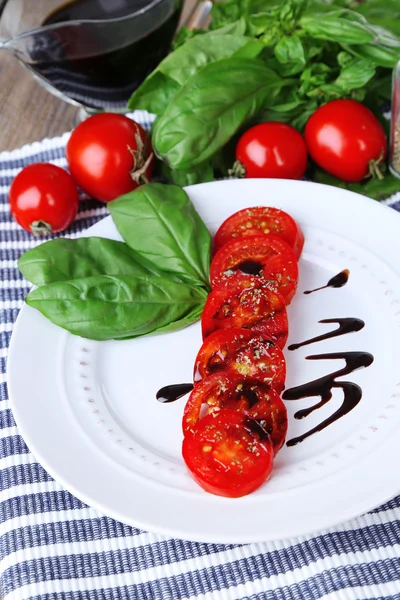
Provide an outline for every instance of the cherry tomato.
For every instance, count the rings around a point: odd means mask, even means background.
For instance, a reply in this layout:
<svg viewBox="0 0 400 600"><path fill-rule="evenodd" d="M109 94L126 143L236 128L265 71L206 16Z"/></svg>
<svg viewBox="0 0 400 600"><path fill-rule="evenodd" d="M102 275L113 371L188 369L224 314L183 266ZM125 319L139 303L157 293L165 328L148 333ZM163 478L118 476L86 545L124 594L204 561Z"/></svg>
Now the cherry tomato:
<svg viewBox="0 0 400 600"><path fill-rule="evenodd" d="M144 129L138 124L124 115L109 113L101 113L93 116L80 123L72 133L67 145L66 153L70 171L77 184L89 195L98 200L107 202L133 190L151 177L154 162L150 141Z"/></svg>
<svg viewBox="0 0 400 600"><path fill-rule="evenodd" d="M202 313L202 328L203 340L217 329L243 328L262 333L267 338L275 342L282 349L287 341L288 331L288 323L285 302L282 296L267 287L260 277L238 277L232 276L226 281L215 287L209 295Z"/></svg>
<svg viewBox="0 0 400 600"><path fill-rule="evenodd" d="M218 414L205 417L198 423L193 434L184 438L182 449L183 458L192 475L202 488L211 493L232 498L247 495L261 486L268 478L272 470L274 456L271 442L259 424L252 418L242 413L232 410L221 410Z"/></svg>
<svg viewBox="0 0 400 600"><path fill-rule="evenodd" d="M285 212L276 208L268 207L254 207L236 212L223 222L214 237L214 251L216 252L226 243L234 239L253 236L258 236L262 234L273 235L280 238L293 248L297 258L300 257L304 243L304 236L301 230L292 217Z"/></svg>
<svg viewBox="0 0 400 600"><path fill-rule="evenodd" d="M210 269L211 286L213 287L225 279L229 279L233 275L245 277L249 275L255 275L261 277L269 288L281 294L285 300L286 304L290 303L295 294L298 280L298 266L296 257L293 250L282 240L273 236L260 235L241 239L234 239L227 243L217 252L212 261Z"/></svg>
<svg viewBox="0 0 400 600"><path fill-rule="evenodd" d="M244 329L233 328L225 330L217 330L205 339L195 361L194 381L197 382L216 372L225 371L232 371L243 376L262 381L280 393L284 387L286 372L286 362L281 349L273 342L265 338L262 334Z"/></svg>
<svg viewBox="0 0 400 600"><path fill-rule="evenodd" d="M268 385L253 378L247 378L233 372L222 372L212 374L195 386L185 406L182 424L184 436L194 431L195 426L201 417L203 407L209 413L215 414L222 409L226 408L243 412L257 420L270 436L275 453L281 448L284 442L287 430L287 413L285 405L275 390L271 389Z"/></svg>
<svg viewBox="0 0 400 600"><path fill-rule="evenodd" d="M66 171L59 167L48 163L36 163L23 168L12 182L9 195L11 214L21 227L35 235L47 235L65 230L74 220L78 211L79 201L78 190L72 178Z"/></svg>
<svg viewBox="0 0 400 600"><path fill-rule="evenodd" d="M304 175L307 165L307 150L305 142L300 133L290 125L278 122L268 122L253 126L242 135L236 147L236 162L234 168L235 174L250 178L267 178L300 179Z"/></svg>
<svg viewBox="0 0 400 600"><path fill-rule="evenodd" d="M305 137L309 153L315 162L329 173L348 182L357 182L374 173L379 167L379 163L384 161L387 151L387 143L384 129L378 120L368 108L359 102L349 99L341 99L329 102L318 109L308 120L305 130Z"/></svg>

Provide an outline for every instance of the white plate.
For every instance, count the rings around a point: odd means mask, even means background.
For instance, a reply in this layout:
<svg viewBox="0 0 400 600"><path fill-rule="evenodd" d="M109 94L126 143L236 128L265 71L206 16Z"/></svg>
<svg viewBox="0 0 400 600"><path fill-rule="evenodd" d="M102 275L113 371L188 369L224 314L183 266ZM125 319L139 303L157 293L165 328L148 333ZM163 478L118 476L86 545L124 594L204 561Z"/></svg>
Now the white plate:
<svg viewBox="0 0 400 600"><path fill-rule="evenodd" d="M190 382L194 358L201 344L199 323L177 333L128 341L94 342L70 335L50 323L36 311L24 305L17 320L10 347L8 382L15 418L30 449L51 475L80 499L119 521L155 532L198 541L232 543L273 540L320 530L367 511L400 491L400 481L394 476L400 445L400 347L400 215L393 210L351 192L305 182L269 180L241 180L198 185L187 189L193 203L212 232L232 213L242 208L263 204L286 209L302 226L306 240L301 262L298 294L289 309L290 343L299 342L334 328L317 322L323 318L358 317L367 323L361 331L307 346L294 352L287 351L287 389L339 369L345 362L334 360L307 361L306 355L345 351L367 351L375 355L373 364L344 378L358 384L363 390L362 400L352 412L297 446L284 448L278 455L271 480L257 492L240 499L226 499L206 494L191 480L181 459L181 419L186 397L172 404L160 404L155 397L157 390L168 383ZM300 421L292 417L298 409L313 405L316 398L287 402L289 417L289 439L312 428L340 407L343 392L336 389L327 405ZM349 283L341 289L326 289L307 296L302 291L322 285L344 268L350 269ZM120 239L110 217L90 229L88 234Z"/></svg>

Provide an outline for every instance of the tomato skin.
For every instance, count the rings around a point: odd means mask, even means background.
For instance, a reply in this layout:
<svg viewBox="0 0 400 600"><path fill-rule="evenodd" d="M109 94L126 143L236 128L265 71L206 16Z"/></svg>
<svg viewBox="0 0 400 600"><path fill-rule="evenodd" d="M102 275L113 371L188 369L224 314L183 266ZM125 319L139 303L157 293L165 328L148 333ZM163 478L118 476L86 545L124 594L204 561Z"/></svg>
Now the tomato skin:
<svg viewBox="0 0 400 600"><path fill-rule="evenodd" d="M304 175L307 165L307 150L305 142L301 134L290 125L278 122L269 122L256 125L247 130L240 138L236 148L236 160L244 166L246 178L267 178L300 179Z"/></svg>
<svg viewBox="0 0 400 600"><path fill-rule="evenodd" d="M16 222L27 231L36 235L46 235L63 231L74 221L78 210L79 202L78 190L71 176L63 169L49 163L36 163L23 168L14 179L11 185L9 195L9 201L11 213Z"/></svg>
<svg viewBox="0 0 400 600"><path fill-rule="evenodd" d="M66 154L71 174L77 183L87 194L96 199L104 202L108 202L137 188L139 184L132 178L131 173L135 166L135 160L134 153L138 151L138 136L144 147L144 161L151 155L151 145L146 132L141 126L126 116L112 113L102 113L90 117L78 125L72 133L66 148ZM145 173L148 180L151 176L154 162L152 158ZM138 155L135 155L138 162Z"/></svg>
<svg viewBox="0 0 400 600"><path fill-rule="evenodd" d="M357 182L362 180L370 173L370 161L382 161L386 158L387 150L387 142L385 132L379 121L367 107L357 101L349 99L342 99L332 101L322 106L311 116L306 125L305 132L305 137L309 153L315 162L326 171L334 176L349 182Z"/></svg>
<svg viewBox="0 0 400 600"><path fill-rule="evenodd" d="M251 277L232 276L214 288L207 298L201 319L203 340L215 330L236 327L250 329L261 333L273 341L282 349L285 345L288 335L288 322L285 302L282 296L268 288L263 282L261 278Z"/></svg>
<svg viewBox="0 0 400 600"><path fill-rule="evenodd" d="M190 472L199 485L208 492L217 495L232 498L244 496L256 490L266 481L272 471L274 456L271 442L268 435L263 436L263 431L253 419L237 411L224 409L215 415L209 415L201 420L196 427L194 433L184 438L182 448L182 454L185 462Z"/></svg>
<svg viewBox="0 0 400 600"><path fill-rule="evenodd" d="M295 252L297 259L300 257L304 243L304 236L300 228L293 218L285 212L277 208L260 206L241 210L232 215L222 223L215 235L214 240L214 251L215 253L226 243L234 239L262 235L273 235L285 241Z"/></svg>
<svg viewBox="0 0 400 600"><path fill-rule="evenodd" d="M231 371L236 374L258 380L268 385L279 393L283 390L286 376L286 362L281 349L274 343L268 340L262 334L246 329L232 328L224 330L217 330L207 337L200 349L195 361L194 374L194 382L197 383L214 373L224 371Z"/></svg>
<svg viewBox="0 0 400 600"><path fill-rule="evenodd" d="M203 407L207 408L208 414L215 414L226 408L244 413L262 423L271 440L276 454L282 446L286 436L288 423L286 407L276 391L270 388L270 386L256 379L243 376L237 373L227 371L212 374L195 386L185 406L182 427L185 436L194 432L198 421L203 419L202 412Z"/></svg>
<svg viewBox="0 0 400 600"><path fill-rule="evenodd" d="M268 287L281 294L288 306L295 295L298 279L298 266L296 257L293 250L282 240L274 236L261 235L240 239L234 239L226 243L215 255L210 266L210 274L211 286L214 287L225 279L229 280L233 275L247 277L250 272L245 269L254 266L259 270L259 277L267 282Z"/></svg>

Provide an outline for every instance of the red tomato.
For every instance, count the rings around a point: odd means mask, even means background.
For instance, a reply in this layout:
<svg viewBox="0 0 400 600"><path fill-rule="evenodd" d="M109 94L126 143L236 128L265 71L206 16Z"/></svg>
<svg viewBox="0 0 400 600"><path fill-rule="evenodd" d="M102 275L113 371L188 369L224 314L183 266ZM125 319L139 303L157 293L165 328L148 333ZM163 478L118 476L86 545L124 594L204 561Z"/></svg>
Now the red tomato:
<svg viewBox="0 0 400 600"><path fill-rule="evenodd" d="M300 133L290 125L278 122L268 122L253 126L242 135L236 147L236 158L237 162L234 167L236 174L250 178L267 178L300 179L304 175L307 165L307 150L305 142Z"/></svg>
<svg viewBox="0 0 400 600"><path fill-rule="evenodd" d="M273 451L271 441L257 422L248 416L233 410L221 410L218 414L205 417L197 425L193 435L186 436L183 441L182 452L186 465L194 478L202 488L211 493L232 498L247 495L261 486L267 479L272 471L273 463Z"/></svg>
<svg viewBox="0 0 400 600"><path fill-rule="evenodd" d="M15 220L27 231L36 235L47 235L61 231L67 228L74 220L78 211L79 199L77 187L69 174L61 168L48 163L36 163L23 168L12 182L9 195L11 213Z"/></svg>
<svg viewBox="0 0 400 600"><path fill-rule="evenodd" d="M276 208L268 207L253 207L255 208L244 209L235 213L223 222L214 237L214 251L216 252L226 243L234 239L253 236L258 236L262 234L273 235L280 238L293 248L297 258L300 257L304 243L304 236L301 230L292 217L285 212Z"/></svg>
<svg viewBox="0 0 400 600"><path fill-rule="evenodd" d="M89 195L98 200L107 202L133 190L141 183L145 183L151 176L153 168L153 155L150 141L144 129L134 121L123 115L108 113L101 113L93 116L80 123L72 133L67 145L66 153L70 171L77 184Z"/></svg>
<svg viewBox="0 0 400 600"><path fill-rule="evenodd" d="M271 389L269 385L252 378L246 378L239 374L231 372L220 372L211 375L196 385L192 392L185 406L182 424L184 436L194 431L196 424L202 416L202 408L206 408L208 413L214 414L225 408L244 412L258 421L270 436L275 453L281 448L285 440L287 429L287 413L285 405L275 390Z"/></svg>
<svg viewBox="0 0 400 600"><path fill-rule="evenodd" d="M234 239L227 243L217 252L212 261L210 269L211 286L213 287L225 279L230 279L233 275L246 277L250 275L260 276L270 288L282 295L288 305L296 293L298 279L298 266L296 257L293 250L282 240L273 236L260 235L242 239Z"/></svg>
<svg viewBox="0 0 400 600"><path fill-rule="evenodd" d="M387 146L386 136L383 127L371 111L361 103L348 99L340 99L328 103L319 108L308 120L305 130L305 138L310 155L317 164L331 174L346 181L357 182L374 173L380 162L383 162L386 156Z"/></svg>
<svg viewBox="0 0 400 600"><path fill-rule="evenodd" d="M227 282L223 282L212 290L207 299L202 315L202 328L203 340L217 329L243 328L262 333L267 338L275 342L279 347L283 348L287 340L288 332L288 323L285 303L282 296L268 288L259 277L236 277L232 276Z"/></svg>
<svg viewBox="0 0 400 600"><path fill-rule="evenodd" d="M217 330L205 339L195 361L194 381L197 382L216 372L225 371L232 371L242 376L250 377L263 382L280 393L284 387L286 372L286 362L281 349L273 342L265 338L262 334L244 329L233 328L224 330Z"/></svg>

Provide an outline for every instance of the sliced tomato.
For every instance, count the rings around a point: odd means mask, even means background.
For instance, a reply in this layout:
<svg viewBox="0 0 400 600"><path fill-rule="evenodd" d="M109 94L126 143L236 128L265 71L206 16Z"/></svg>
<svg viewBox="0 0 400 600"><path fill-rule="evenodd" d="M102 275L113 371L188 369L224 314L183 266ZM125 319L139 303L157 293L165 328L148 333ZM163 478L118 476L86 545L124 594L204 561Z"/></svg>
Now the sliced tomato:
<svg viewBox="0 0 400 600"><path fill-rule="evenodd" d="M221 410L217 415L210 414L199 422L195 428L193 434L184 438L182 449L183 458L190 472L199 485L208 492L218 495L232 498L246 495L256 490L266 481L272 471L274 455L272 445L268 435L256 421L243 413L232 410Z"/></svg>
<svg viewBox="0 0 400 600"><path fill-rule="evenodd" d="M249 275L258 276L264 280L268 287L279 293L284 297L286 304L290 303L295 294L298 280L298 266L296 257L293 251L285 242L273 236L256 236L243 239L232 240L224 245L213 258L210 269L210 278L212 287L235 274L245 277Z"/></svg>
<svg viewBox="0 0 400 600"><path fill-rule="evenodd" d="M288 323L286 307L282 296L268 288L261 278L253 277L232 277L223 282L212 290L207 299L202 315L202 328L203 340L218 329L241 328L250 329L261 333L268 339L274 341L281 349L285 345L288 335Z"/></svg>
<svg viewBox="0 0 400 600"><path fill-rule="evenodd" d="M225 330L217 330L206 338L196 358L194 372L194 379L195 383L207 377L213 373L223 371L233 371L241 375L262 381L280 393L284 387L286 372L286 362L282 350L273 342L260 333L245 329L233 328Z"/></svg>
<svg viewBox="0 0 400 600"><path fill-rule="evenodd" d="M273 235L278 237L287 243L294 251L297 258L300 257L304 243L304 236L300 228L293 218L285 212L276 208L270 207L253 207L236 212L223 222L216 234L214 238L214 251L217 252L224 244L233 239L255 236L262 234Z"/></svg>
<svg viewBox="0 0 400 600"><path fill-rule="evenodd" d="M258 421L270 436L276 453L282 446L286 437L287 427L287 413L285 405L275 390L271 389L268 385L254 379L244 377L232 372L220 372L211 375L196 385L185 406L182 424L184 435L194 432L196 425L203 413L214 414L225 408L244 412Z"/></svg>

